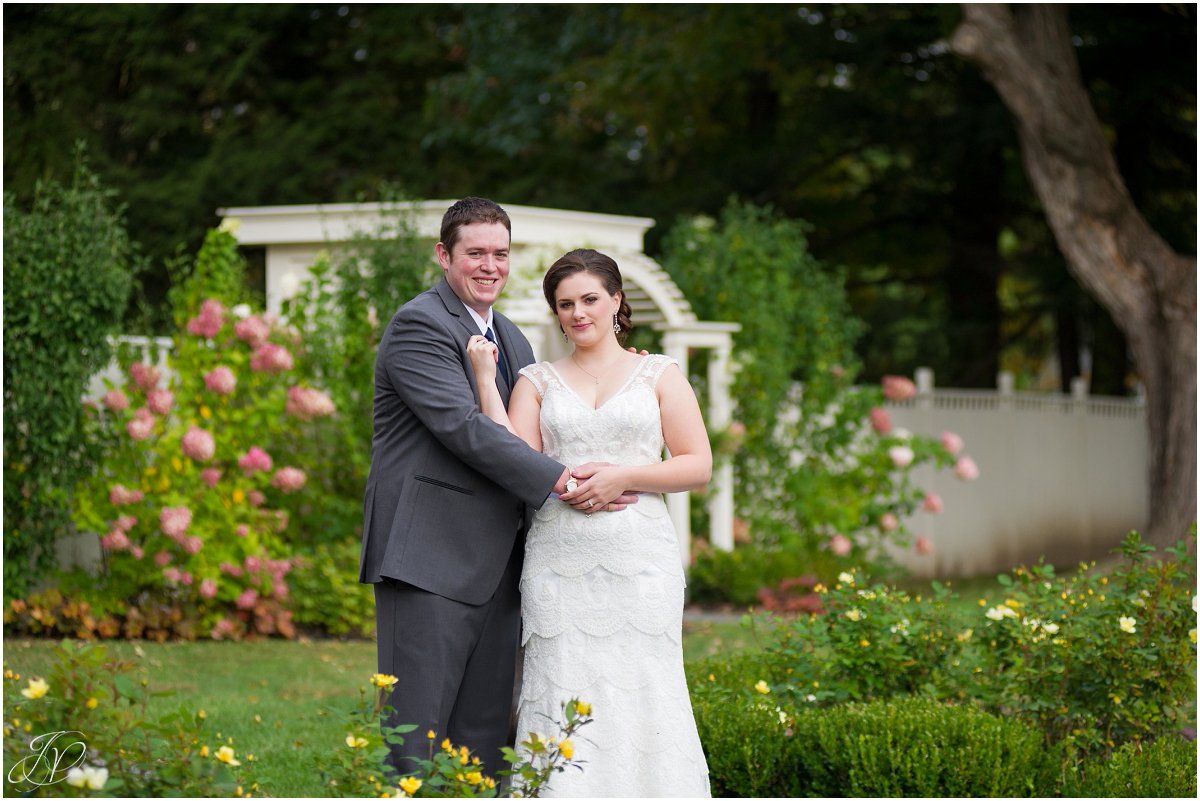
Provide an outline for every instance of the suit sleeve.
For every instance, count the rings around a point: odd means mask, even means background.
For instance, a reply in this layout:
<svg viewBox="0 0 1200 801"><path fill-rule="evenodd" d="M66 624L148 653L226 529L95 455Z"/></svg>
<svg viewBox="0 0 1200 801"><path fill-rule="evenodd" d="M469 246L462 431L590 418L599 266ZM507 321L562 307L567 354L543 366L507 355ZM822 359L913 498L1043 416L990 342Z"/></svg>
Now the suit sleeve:
<svg viewBox="0 0 1200 801"><path fill-rule="evenodd" d="M476 401L476 388L467 374L470 369L465 353L443 320L425 310L414 309L398 315L392 322L386 335L391 341L381 348L386 375L401 400L442 445L467 465L535 508L542 505L564 469L563 465L534 450L506 429L483 415Z"/></svg>

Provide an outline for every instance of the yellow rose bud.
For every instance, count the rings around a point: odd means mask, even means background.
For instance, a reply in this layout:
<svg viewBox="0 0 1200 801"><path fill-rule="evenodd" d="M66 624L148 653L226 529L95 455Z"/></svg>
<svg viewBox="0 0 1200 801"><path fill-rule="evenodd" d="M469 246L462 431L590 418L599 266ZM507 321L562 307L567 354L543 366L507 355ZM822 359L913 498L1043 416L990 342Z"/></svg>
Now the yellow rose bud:
<svg viewBox="0 0 1200 801"><path fill-rule="evenodd" d="M199 754L201 757L206 758L210 755L210 751L209 746L205 745L200 748Z"/></svg>
<svg viewBox="0 0 1200 801"><path fill-rule="evenodd" d="M578 715L583 716L591 715L592 710L592 704L582 701L577 701L575 705L575 710Z"/></svg>
<svg viewBox="0 0 1200 801"><path fill-rule="evenodd" d="M563 757L568 760L573 759L574 749L573 744L568 738L559 744L559 750Z"/></svg>
<svg viewBox="0 0 1200 801"><path fill-rule="evenodd" d="M871 643L870 642L870 641L866 639L862 639L859 643L861 647L869 647Z"/></svg>
<svg viewBox="0 0 1200 801"><path fill-rule="evenodd" d="M447 738L442 741L441 746L442 750L448 753L453 753L454 749L450 740Z"/></svg>
<svg viewBox="0 0 1200 801"><path fill-rule="evenodd" d="M427 739L431 740L435 739L436 735L434 731L433 730L429 730L426 735Z"/></svg>
<svg viewBox="0 0 1200 801"><path fill-rule="evenodd" d="M244 502L246 497L244 492L240 489L235 489L232 494L232 499L234 503L239 504Z"/></svg>
<svg viewBox="0 0 1200 801"><path fill-rule="evenodd" d="M94 697L90 697L86 702L86 706L89 710L93 710L97 708L99 703L98 699Z"/></svg>
<svg viewBox="0 0 1200 801"><path fill-rule="evenodd" d="M210 419L211 415L211 410L206 406L202 405L199 410L199 413L202 419L206 420Z"/></svg>
<svg viewBox="0 0 1200 801"><path fill-rule="evenodd" d="M399 782L399 789L411 796L419 790L423 783L421 779L411 776L401 779Z"/></svg>
<svg viewBox="0 0 1200 801"><path fill-rule="evenodd" d="M481 772L477 771L471 771L464 776L468 784L475 785L480 784L483 778Z"/></svg>

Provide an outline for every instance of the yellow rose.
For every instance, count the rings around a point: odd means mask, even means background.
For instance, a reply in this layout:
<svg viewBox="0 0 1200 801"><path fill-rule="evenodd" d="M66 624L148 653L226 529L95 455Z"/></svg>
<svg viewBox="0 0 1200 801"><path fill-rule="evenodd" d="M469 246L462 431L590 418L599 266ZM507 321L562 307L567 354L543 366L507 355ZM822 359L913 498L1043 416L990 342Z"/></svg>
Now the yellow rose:
<svg viewBox="0 0 1200 801"><path fill-rule="evenodd" d="M235 489L232 494L232 499L234 503L240 504L244 502L246 497L244 492L240 489Z"/></svg>
<svg viewBox="0 0 1200 801"><path fill-rule="evenodd" d="M39 699L46 695L49 689L48 683L41 679L31 679L27 687L20 692L25 697L32 700Z"/></svg>
<svg viewBox="0 0 1200 801"><path fill-rule="evenodd" d="M764 680L760 680L754 685L754 689L758 692L762 694L768 694L771 690L768 684Z"/></svg>
<svg viewBox="0 0 1200 801"><path fill-rule="evenodd" d="M211 413L210 409L206 406L201 405L199 412L202 419L207 420L211 418Z"/></svg>
<svg viewBox="0 0 1200 801"><path fill-rule="evenodd" d="M95 697L90 697L86 703L86 707L90 710L97 709L99 702Z"/></svg>
<svg viewBox="0 0 1200 801"><path fill-rule="evenodd" d="M435 739L436 735L434 731L433 730L429 730L426 735L427 739L431 740Z"/></svg>
<svg viewBox="0 0 1200 801"><path fill-rule="evenodd" d="M573 744L568 738L559 744L559 750L563 757L568 760L572 759L574 752Z"/></svg>
<svg viewBox="0 0 1200 801"><path fill-rule="evenodd" d="M465 779L468 784L475 785L480 784L483 778L481 772L477 771L472 771L465 774Z"/></svg>
<svg viewBox="0 0 1200 801"><path fill-rule="evenodd" d="M209 746L205 745L200 748L199 754L201 757L206 758L210 755L210 751Z"/></svg>
<svg viewBox="0 0 1200 801"><path fill-rule="evenodd" d="M860 646L865 648L870 646L870 641L866 639L862 639L859 643Z"/></svg>
<svg viewBox="0 0 1200 801"><path fill-rule="evenodd" d="M367 746L368 742L365 738L359 737L351 733L346 736L345 741L347 746L353 749L362 748Z"/></svg>
<svg viewBox="0 0 1200 801"><path fill-rule="evenodd" d="M577 701L575 705L575 710L578 715L583 716L591 715L592 710L592 705L589 703L581 701Z"/></svg>
<svg viewBox="0 0 1200 801"><path fill-rule="evenodd" d="M421 779L412 776L403 778L399 782L399 789L411 796L415 794L419 790L423 783Z"/></svg>
<svg viewBox="0 0 1200 801"><path fill-rule="evenodd" d="M372 675L370 680L371 684L379 688L385 689L389 689L395 685L398 681L397 677L387 674L377 673Z"/></svg>
<svg viewBox="0 0 1200 801"><path fill-rule="evenodd" d="M216 758L220 761L231 766L238 766L242 763L235 759L235 750L228 746L222 746L217 750Z"/></svg>
<svg viewBox="0 0 1200 801"><path fill-rule="evenodd" d="M454 749L450 740L447 738L442 741L440 748L444 751L448 753L453 753Z"/></svg>

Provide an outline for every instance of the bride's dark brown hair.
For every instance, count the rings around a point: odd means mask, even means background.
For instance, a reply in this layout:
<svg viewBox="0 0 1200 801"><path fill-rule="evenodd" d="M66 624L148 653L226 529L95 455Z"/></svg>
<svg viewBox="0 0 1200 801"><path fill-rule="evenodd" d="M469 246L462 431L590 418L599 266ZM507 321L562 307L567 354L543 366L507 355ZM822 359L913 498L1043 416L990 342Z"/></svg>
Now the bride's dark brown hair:
<svg viewBox="0 0 1200 801"><path fill-rule="evenodd" d="M558 285L569 276L582 272L586 272L598 277L610 296L615 296L619 291L621 298L616 317L616 323L620 329L617 335L618 341L623 345L633 326L631 318L632 312L623 289L622 277L616 263L611 257L591 249L575 249L563 255L548 270L543 281L543 289L544 295L552 311L556 310L555 298Z"/></svg>

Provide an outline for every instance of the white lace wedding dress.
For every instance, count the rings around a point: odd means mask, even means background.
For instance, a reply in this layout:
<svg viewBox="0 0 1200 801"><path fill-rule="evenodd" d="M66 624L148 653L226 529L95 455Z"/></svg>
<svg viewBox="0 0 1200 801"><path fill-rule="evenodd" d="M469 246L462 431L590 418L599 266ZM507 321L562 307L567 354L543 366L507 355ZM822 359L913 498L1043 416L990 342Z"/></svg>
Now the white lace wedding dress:
<svg viewBox="0 0 1200 801"><path fill-rule="evenodd" d="M551 496L536 515L527 539L521 583L524 663L517 733L522 740L531 731L550 733L562 715L561 703L574 697L592 704L594 721L581 729L575 740L575 759L583 765L552 776L544 796L637 797L709 797L707 767L695 725L684 675L681 643L684 581L675 531L661 495L645 494L625 511L584 515ZM584 402L545 361L521 370L541 396L541 433L544 453L572 467L596 460L620 464L659 463L664 445L655 385L673 359L653 354L642 359L624 387L597 409Z"/></svg>

